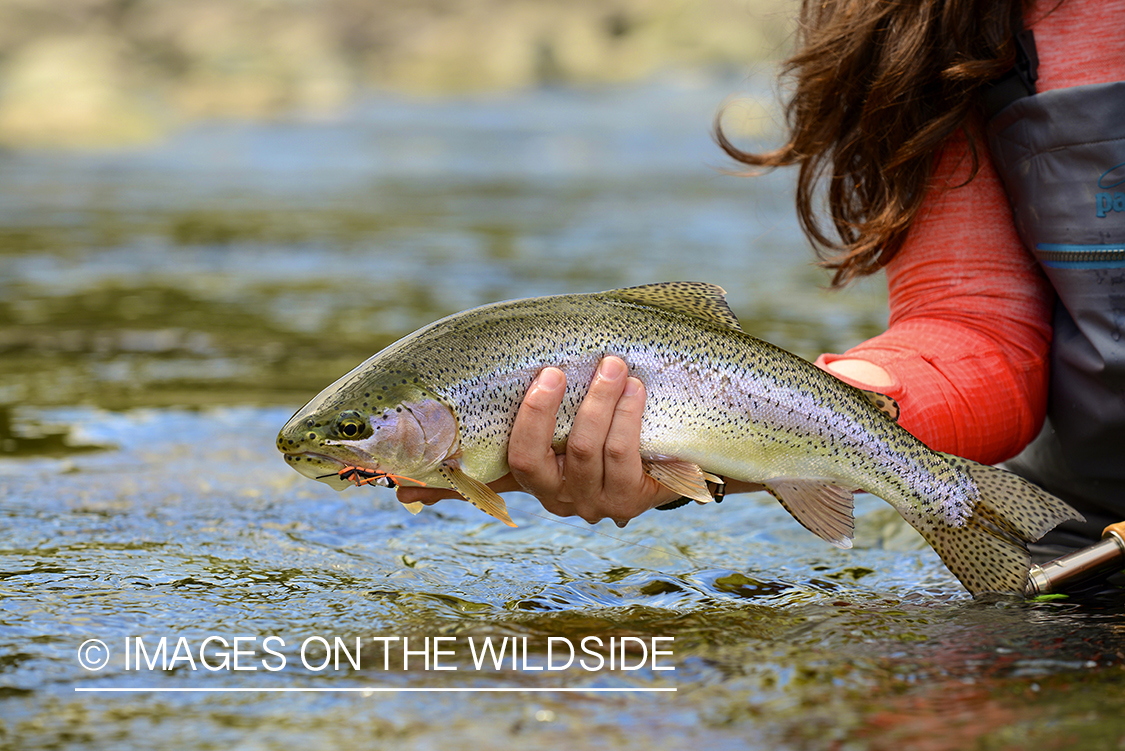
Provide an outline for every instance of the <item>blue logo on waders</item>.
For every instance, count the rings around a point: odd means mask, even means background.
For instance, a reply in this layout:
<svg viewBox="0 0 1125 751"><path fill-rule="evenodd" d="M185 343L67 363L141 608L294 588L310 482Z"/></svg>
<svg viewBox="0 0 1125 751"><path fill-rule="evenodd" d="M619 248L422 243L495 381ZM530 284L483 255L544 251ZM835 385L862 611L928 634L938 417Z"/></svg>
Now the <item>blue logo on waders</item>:
<svg viewBox="0 0 1125 751"><path fill-rule="evenodd" d="M1104 218L1111 212L1120 212L1125 213L1125 192L1100 192L1095 195L1097 217ZM1098 188L1109 191L1125 184L1125 162L1106 171L1097 181Z"/></svg>

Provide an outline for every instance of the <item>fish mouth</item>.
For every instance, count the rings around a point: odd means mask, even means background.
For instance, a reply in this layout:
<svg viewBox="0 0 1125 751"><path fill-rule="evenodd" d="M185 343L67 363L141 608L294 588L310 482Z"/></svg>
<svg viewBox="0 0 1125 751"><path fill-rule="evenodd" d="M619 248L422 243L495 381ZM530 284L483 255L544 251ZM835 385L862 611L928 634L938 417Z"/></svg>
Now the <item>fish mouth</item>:
<svg viewBox="0 0 1125 751"><path fill-rule="evenodd" d="M357 466L364 469L372 469L359 462L348 463L336 457L315 452L303 451L305 452L283 452L284 459L293 468L302 475L325 483L337 490L342 490L355 484L353 481L342 478L338 473L345 468Z"/></svg>

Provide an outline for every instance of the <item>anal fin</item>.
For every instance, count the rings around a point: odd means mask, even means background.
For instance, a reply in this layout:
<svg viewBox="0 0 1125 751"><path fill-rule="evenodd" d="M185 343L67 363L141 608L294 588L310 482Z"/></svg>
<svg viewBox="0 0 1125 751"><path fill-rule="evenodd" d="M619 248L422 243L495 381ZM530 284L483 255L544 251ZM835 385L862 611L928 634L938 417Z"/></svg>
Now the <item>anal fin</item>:
<svg viewBox="0 0 1125 751"><path fill-rule="evenodd" d="M715 475L705 472L696 464L676 459L661 457L642 458L642 465L645 472L657 482L682 496L693 499L700 503L710 503L714 498L706 485L708 481L722 484L723 480Z"/></svg>
<svg viewBox="0 0 1125 751"><path fill-rule="evenodd" d="M447 462L438 469L443 478L449 483L450 487L483 512L511 527L517 526L511 519L507 511L505 502L497 493L483 483L469 476L457 465Z"/></svg>
<svg viewBox="0 0 1125 751"><path fill-rule="evenodd" d="M774 479L764 483L767 489L796 520L819 537L843 549L851 548L854 535L853 492L822 480L798 479Z"/></svg>

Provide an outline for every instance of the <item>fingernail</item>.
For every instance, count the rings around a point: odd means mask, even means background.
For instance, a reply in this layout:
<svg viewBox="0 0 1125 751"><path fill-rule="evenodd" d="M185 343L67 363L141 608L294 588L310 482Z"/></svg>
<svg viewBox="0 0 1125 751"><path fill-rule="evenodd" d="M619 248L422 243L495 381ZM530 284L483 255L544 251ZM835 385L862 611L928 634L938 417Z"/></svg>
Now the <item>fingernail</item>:
<svg viewBox="0 0 1125 751"><path fill-rule="evenodd" d="M538 376L535 383L539 388L550 391L556 390L562 386L565 381L565 377L560 369L549 367L542 370Z"/></svg>
<svg viewBox="0 0 1125 751"><path fill-rule="evenodd" d="M631 377L627 379L623 392L623 396L628 397L636 396L640 392L641 383L638 379Z"/></svg>
<svg viewBox="0 0 1125 751"><path fill-rule="evenodd" d="M623 376L627 371L627 367L621 359L614 357L606 357L600 362L598 370L599 375L602 379L613 381Z"/></svg>
<svg viewBox="0 0 1125 751"><path fill-rule="evenodd" d="M625 528L630 520L624 519L622 520L613 520L618 528Z"/></svg>

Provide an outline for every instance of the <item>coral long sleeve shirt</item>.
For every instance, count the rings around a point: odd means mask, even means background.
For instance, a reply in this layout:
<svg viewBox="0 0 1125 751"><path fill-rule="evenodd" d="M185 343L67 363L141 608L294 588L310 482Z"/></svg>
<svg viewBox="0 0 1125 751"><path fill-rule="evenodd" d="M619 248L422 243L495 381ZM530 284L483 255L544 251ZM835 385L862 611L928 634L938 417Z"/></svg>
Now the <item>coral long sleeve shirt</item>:
<svg viewBox="0 0 1125 751"><path fill-rule="evenodd" d="M899 253L886 268L890 309L889 330L841 355L823 354L816 363L823 367L841 359L863 359L887 370L893 384L878 390L899 401L901 425L931 447L992 464L1015 455L1039 432L1046 410L1048 362L1054 292L1017 235L1008 201L984 143L977 144L981 170L967 185L971 161L963 135L951 139L939 159L928 196ZM1055 0L1039 2L1029 17L1040 59L1038 91L1125 79L1125 0L1066 0L1054 11Z"/></svg>

